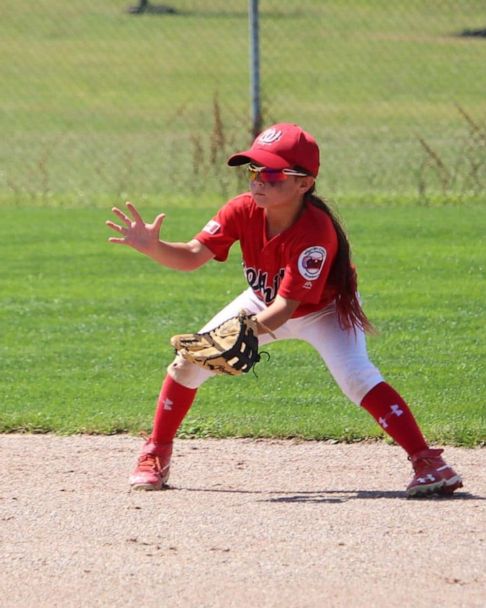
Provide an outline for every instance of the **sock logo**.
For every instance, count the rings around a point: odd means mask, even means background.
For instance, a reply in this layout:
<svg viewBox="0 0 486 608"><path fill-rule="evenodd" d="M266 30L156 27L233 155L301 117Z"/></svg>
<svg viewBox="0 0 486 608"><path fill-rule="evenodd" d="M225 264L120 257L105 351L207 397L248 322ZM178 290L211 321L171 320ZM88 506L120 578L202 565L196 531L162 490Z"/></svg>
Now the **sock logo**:
<svg viewBox="0 0 486 608"><path fill-rule="evenodd" d="M389 427L388 419L392 416L394 415L398 417L402 415L403 415L404 411L401 409L399 405L395 404L393 404L390 408L390 412L384 417L380 417L378 420L379 424L385 429Z"/></svg>
<svg viewBox="0 0 486 608"><path fill-rule="evenodd" d="M172 410L173 403L174 403L171 399L167 398L163 400L163 409L168 411Z"/></svg>
<svg viewBox="0 0 486 608"><path fill-rule="evenodd" d="M402 415L404 413L402 409L400 409L400 406L395 404L391 406L391 408L392 414L396 415L398 417Z"/></svg>

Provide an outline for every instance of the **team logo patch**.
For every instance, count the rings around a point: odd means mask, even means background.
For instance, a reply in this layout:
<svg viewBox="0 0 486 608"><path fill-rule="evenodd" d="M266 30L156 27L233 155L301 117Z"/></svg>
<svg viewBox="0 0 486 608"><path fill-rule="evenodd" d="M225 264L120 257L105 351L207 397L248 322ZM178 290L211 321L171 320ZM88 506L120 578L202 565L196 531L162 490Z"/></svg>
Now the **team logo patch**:
<svg viewBox="0 0 486 608"><path fill-rule="evenodd" d="M210 220L205 226L202 231L210 234L213 235L220 229L221 225L217 222L214 220Z"/></svg>
<svg viewBox="0 0 486 608"><path fill-rule="evenodd" d="M277 142L282 136L282 131L271 128L266 130L258 137L257 142L261 144L271 144Z"/></svg>
<svg viewBox="0 0 486 608"><path fill-rule="evenodd" d="M305 249L300 255L298 261L298 268L301 275L308 281L316 280L319 276L324 265L327 254L326 249L320 246L315 246Z"/></svg>

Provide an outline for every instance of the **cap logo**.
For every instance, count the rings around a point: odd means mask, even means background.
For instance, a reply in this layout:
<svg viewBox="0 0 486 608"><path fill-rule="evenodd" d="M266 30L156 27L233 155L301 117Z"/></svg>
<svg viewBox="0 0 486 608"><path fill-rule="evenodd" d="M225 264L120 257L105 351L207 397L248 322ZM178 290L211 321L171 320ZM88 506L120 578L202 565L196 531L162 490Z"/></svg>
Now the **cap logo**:
<svg viewBox="0 0 486 608"><path fill-rule="evenodd" d="M257 142L261 144L269 144L273 143L277 141L281 138L283 134L281 130L277 130L273 128L270 128L266 130L258 137Z"/></svg>

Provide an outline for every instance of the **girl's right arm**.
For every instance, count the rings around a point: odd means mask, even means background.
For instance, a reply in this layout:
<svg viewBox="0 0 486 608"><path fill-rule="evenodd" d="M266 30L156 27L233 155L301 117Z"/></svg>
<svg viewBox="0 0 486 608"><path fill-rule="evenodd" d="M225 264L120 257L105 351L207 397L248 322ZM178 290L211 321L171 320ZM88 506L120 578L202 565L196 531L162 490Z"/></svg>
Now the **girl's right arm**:
<svg viewBox="0 0 486 608"><path fill-rule="evenodd" d="M127 201L126 206L132 218L116 207L111 210L124 225L120 225L108 220L106 224L115 231L122 235L121 237L109 237L110 242L129 246L164 266L181 271L191 271L197 269L215 256L210 249L198 241L194 239L186 243L172 243L159 240L159 235L165 214L159 214L151 224L146 224L135 206Z"/></svg>

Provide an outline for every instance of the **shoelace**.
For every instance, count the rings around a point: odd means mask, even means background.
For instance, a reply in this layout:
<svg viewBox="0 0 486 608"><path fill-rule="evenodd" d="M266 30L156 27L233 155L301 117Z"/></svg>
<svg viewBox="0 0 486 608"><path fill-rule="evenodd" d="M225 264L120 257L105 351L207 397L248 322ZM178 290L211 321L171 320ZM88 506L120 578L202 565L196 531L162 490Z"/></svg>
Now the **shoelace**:
<svg viewBox="0 0 486 608"><path fill-rule="evenodd" d="M138 464L138 469L144 471L151 471L160 472L162 468L161 465L160 458L152 454L145 454L140 457Z"/></svg>
<svg viewBox="0 0 486 608"><path fill-rule="evenodd" d="M443 466L446 466L446 463L439 457L432 457L428 458L423 458L416 462L413 467L416 472L422 471L425 467L432 467L436 470Z"/></svg>

